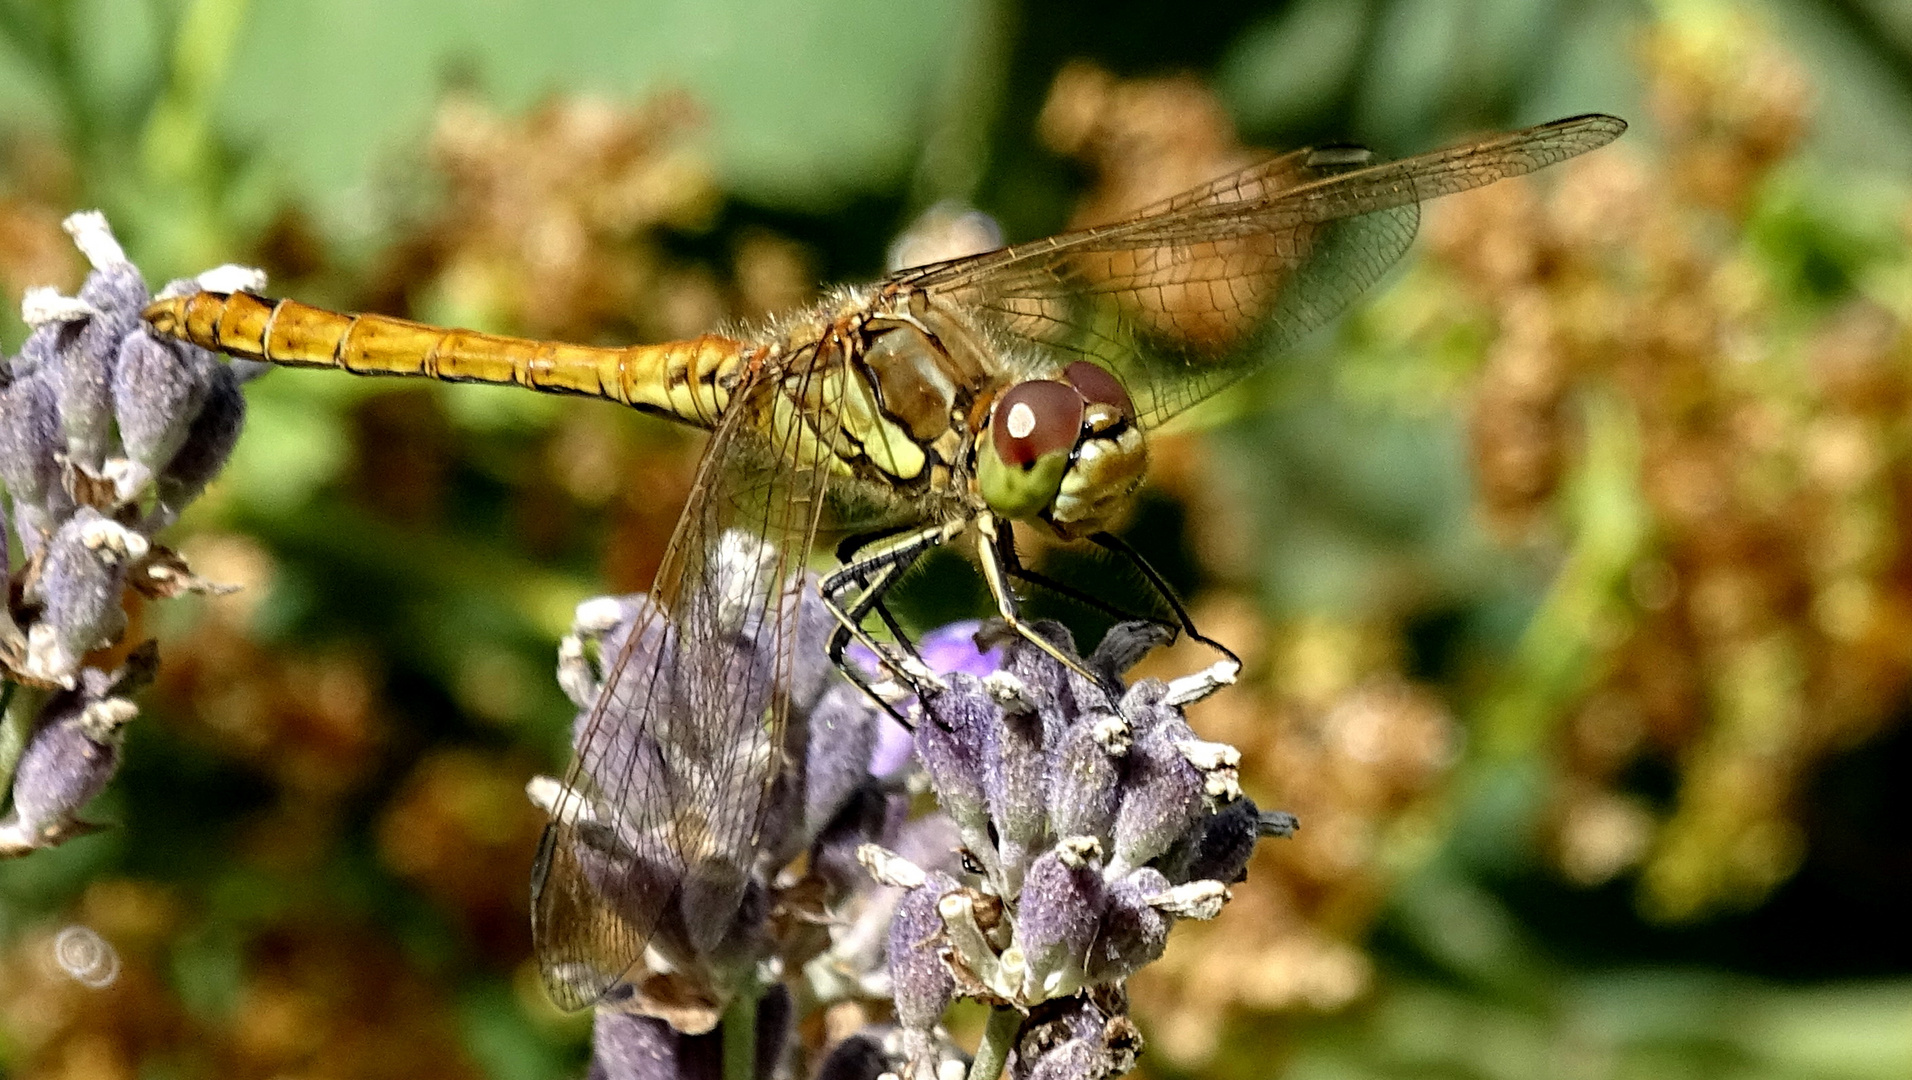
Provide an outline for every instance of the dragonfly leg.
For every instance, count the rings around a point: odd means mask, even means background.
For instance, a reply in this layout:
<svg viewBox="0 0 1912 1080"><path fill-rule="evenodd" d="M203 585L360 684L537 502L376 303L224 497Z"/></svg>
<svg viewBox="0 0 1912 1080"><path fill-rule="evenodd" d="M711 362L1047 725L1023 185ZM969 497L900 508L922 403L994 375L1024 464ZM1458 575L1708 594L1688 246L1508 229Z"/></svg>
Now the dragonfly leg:
<svg viewBox="0 0 1912 1080"><path fill-rule="evenodd" d="M905 524L857 534L847 538L838 545L835 555L842 571L861 571L870 569L873 564L885 561L885 557L880 555L874 559L860 556L876 543L913 532L913 526ZM901 647L911 658L921 660L915 644L901 627L884 601L887 593L886 589L877 591L874 604L855 619L860 626L871 609L879 617L890 633L894 644ZM866 574L852 573L855 583L867 589L870 584ZM825 594L833 601L845 586L838 581L835 591ZM833 580L842 575L832 575Z"/></svg>
<svg viewBox="0 0 1912 1080"><path fill-rule="evenodd" d="M907 727L910 723L869 681L844 653L851 640L861 644L917 691L935 680L935 675L926 668L882 601L886 594L928 550L952 539L965 525L959 520L918 530L853 538L839 548L839 557L850 556L855 560L826 577L819 585L820 596L839 624L826 646L826 654L844 675ZM862 624L872 612L877 613L908 655L900 657L873 638ZM861 588L846 606L842 598L852 590ZM884 541L875 553L863 553L878 540Z"/></svg>
<svg viewBox="0 0 1912 1080"><path fill-rule="evenodd" d="M1199 642L1220 654L1236 673L1240 673L1241 659L1229 649L1217 641L1200 633L1187 610L1166 580L1143 556L1125 541L1111 533L1101 532L1088 537L1091 542L1123 558L1140 572L1163 602L1170 608L1182 631L1192 640Z"/></svg>
<svg viewBox="0 0 1912 1080"><path fill-rule="evenodd" d="M1071 656L1037 633L1021 617L1016 599L1008 583L1008 566L1020 564L1013 552L1013 535L1008 523L999 521L992 513L982 513L977 516L977 526L983 540L976 547L986 584L997 602L999 615L1014 632L1039 648L1066 667L1097 685L1103 685L1103 680L1085 667L1081 661Z"/></svg>
<svg viewBox="0 0 1912 1080"><path fill-rule="evenodd" d="M1123 609L1039 572L1026 568L1013 546L1009 546L1003 553L1004 571L1007 577L1026 582L1120 621L1139 621L1164 626L1172 635L1181 633L1185 626L1154 616L1137 614Z"/></svg>

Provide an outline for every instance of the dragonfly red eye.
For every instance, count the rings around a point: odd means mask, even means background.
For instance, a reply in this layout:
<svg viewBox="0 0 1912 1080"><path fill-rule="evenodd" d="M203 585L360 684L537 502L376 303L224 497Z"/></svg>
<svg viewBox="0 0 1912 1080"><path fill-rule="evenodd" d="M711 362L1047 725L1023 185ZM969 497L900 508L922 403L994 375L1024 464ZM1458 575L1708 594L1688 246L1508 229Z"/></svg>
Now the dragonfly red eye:
<svg viewBox="0 0 1912 1080"><path fill-rule="evenodd" d="M1134 419L1135 413L1131 399L1120 381L1112 374L1098 365L1084 361L1070 363L1065 370L1065 377L1081 394L1089 402L1106 404L1115 408L1127 419Z"/></svg>
<svg viewBox="0 0 1912 1080"><path fill-rule="evenodd" d="M1064 383L1046 380L1029 380L1012 387L998 402L991 421L992 436L997 455L1005 465L1026 467L1045 455L1066 450L1073 446L1080 434L1084 405L1083 394L1076 388Z"/></svg>

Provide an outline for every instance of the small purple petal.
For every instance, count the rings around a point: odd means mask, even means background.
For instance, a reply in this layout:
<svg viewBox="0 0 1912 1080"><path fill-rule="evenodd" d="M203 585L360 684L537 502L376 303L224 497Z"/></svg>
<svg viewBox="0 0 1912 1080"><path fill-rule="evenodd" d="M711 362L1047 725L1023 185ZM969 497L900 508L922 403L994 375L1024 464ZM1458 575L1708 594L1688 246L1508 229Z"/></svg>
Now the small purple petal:
<svg viewBox="0 0 1912 1080"><path fill-rule="evenodd" d="M123 726L138 712L131 702L117 697L89 701L84 693L70 690L51 699L42 724L29 741L19 761L14 778L12 815L0 826L0 851L20 851L57 843L76 833L77 813L107 786L120 764Z"/></svg>
<svg viewBox="0 0 1912 1080"><path fill-rule="evenodd" d="M1118 871L1141 866L1163 853L1203 820L1206 810L1205 779L1175 744L1193 738L1193 732L1176 711L1157 705L1150 716L1130 716L1137 730L1136 741L1129 754L1125 788L1113 831L1113 856L1111 863Z"/></svg>
<svg viewBox="0 0 1912 1080"><path fill-rule="evenodd" d="M900 780L911 766L915 749L913 732L900 723L886 711L878 710L873 725L875 735L868 766L869 773L876 778L889 781Z"/></svg>
<svg viewBox="0 0 1912 1080"><path fill-rule="evenodd" d="M1072 993L1081 980L1082 966L1097 935L1101 913L1106 901L1103 882L1098 861L1067 857L1050 850L1033 861L1022 883L1017 916L1016 943L1022 948L1032 985L1028 988L1034 1000Z"/></svg>
<svg viewBox="0 0 1912 1080"><path fill-rule="evenodd" d="M113 403L123 448L129 459L154 471L170 462L183 445L205 399L213 363L188 353L189 346L156 340L143 327L128 335L120 344L113 372Z"/></svg>
<svg viewBox="0 0 1912 1080"><path fill-rule="evenodd" d="M207 370L204 400L181 445L162 471L159 480L160 500L169 517L176 517L180 509L199 494L224 465L236 444L245 416L246 406L238 381L230 365L216 363Z"/></svg>
<svg viewBox="0 0 1912 1080"><path fill-rule="evenodd" d="M918 653L929 668L942 676L961 672L981 679L1000 668L1002 650L998 648L982 648L977 641L977 633L983 624L978 620L962 620L945 625L925 634L917 644Z"/></svg>
<svg viewBox="0 0 1912 1080"><path fill-rule="evenodd" d="M889 962L897 1020L906 1029L930 1031L938 1024L955 995L955 981L941 957L943 924L937 905L944 895L959 888L955 880L946 874L932 871L924 885L909 891L897 906L889 934Z"/></svg>
<svg viewBox="0 0 1912 1080"><path fill-rule="evenodd" d="M1098 938L1088 969L1089 978L1095 983L1116 982L1127 978L1141 967L1159 958L1164 951L1172 920L1146 901L1169 887L1169 881L1155 869L1144 867L1111 884Z"/></svg>
<svg viewBox="0 0 1912 1080"><path fill-rule="evenodd" d="M1114 713L1089 713L1068 728L1055 752L1056 777L1050 788L1049 817L1055 836L1089 835L1109 843L1121 796L1119 759L1111 755L1098 731L1099 725L1121 723Z"/></svg>

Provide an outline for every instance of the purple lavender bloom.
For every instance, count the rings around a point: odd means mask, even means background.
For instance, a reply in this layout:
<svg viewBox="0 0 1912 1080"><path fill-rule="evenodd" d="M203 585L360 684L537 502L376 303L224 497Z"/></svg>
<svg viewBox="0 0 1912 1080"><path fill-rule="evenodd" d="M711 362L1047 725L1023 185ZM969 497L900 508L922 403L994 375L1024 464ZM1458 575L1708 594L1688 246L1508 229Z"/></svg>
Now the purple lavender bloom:
<svg viewBox="0 0 1912 1080"><path fill-rule="evenodd" d="M1164 637L1157 626L1117 626L1078 671L1022 637L997 628L978 637L1002 650L1002 668L981 680L961 674L923 696L916 732L918 751L932 789L961 832L976 881L953 888L927 877L905 903L918 919L933 897L940 930L925 938L919 926L909 939L937 958L953 979L956 993L1026 1014L1012 1072L1029 1077L1116 1075L1132 1066L1141 1041L1124 1014L1122 981L1161 954L1177 918L1214 918L1227 899L1227 883L1239 879L1255 842L1292 825L1292 818L1264 816L1239 794L1233 748L1197 739L1180 709L1226 683L1233 673L1211 672L1166 684L1147 679L1123 689L1125 670ZM908 1054L907 1075L930 1075L948 1061L947 1052L920 1043ZM892 976L912 983L935 989L917 956L905 967L892 955ZM1073 659L1073 643L1059 625L1038 623L1032 630Z"/></svg>
<svg viewBox="0 0 1912 1080"><path fill-rule="evenodd" d="M129 695L149 681L156 666L156 652L149 645L135 652L120 669L110 674L94 667L85 669L77 687L53 695L40 712L38 724L15 769L11 812L0 824L0 855L18 855L95 831L97 827L81 820L78 812L107 786L120 764L123 727L138 714Z"/></svg>
<svg viewBox="0 0 1912 1080"><path fill-rule="evenodd" d="M16 378L0 391L0 484L4 484L12 500L14 522L27 555L36 554L72 507L62 482L60 456L64 452L57 393L50 376L40 370L19 371L16 363Z"/></svg>
<svg viewBox="0 0 1912 1080"><path fill-rule="evenodd" d="M990 675L1001 668L1002 650L979 639L985 625L981 620L963 620L942 626L925 634L917 644L917 652L931 670L945 676L960 672L980 678Z"/></svg>
<svg viewBox="0 0 1912 1080"><path fill-rule="evenodd" d="M604 1009L594 1022L592 1063L587 1075L590 1080L717 1080L726 1075L723 1069L721 1036L714 1032L685 1035L660 1019ZM791 1035L793 1008L788 992L775 986L759 1000L755 1014L756 1061L752 1075L759 1080L772 1080Z"/></svg>
<svg viewBox="0 0 1912 1080"><path fill-rule="evenodd" d="M744 606L741 626L712 621L722 599L764 580L775 554L753 536L725 533L675 618L663 618L642 596L586 602L560 651L559 681L578 706L576 791L548 778L533 783L533 799L556 816L575 814L579 827L558 834L599 900L644 929L645 955L599 1012L596 1075L703 1075L710 1064L696 1055L731 1003L750 1000L767 978L803 987L793 998L818 1007L851 1002L878 1015L801 1075L941 1077L966 1063L940 1024L957 998L979 999L995 1008L980 1069L1016 1050L1016 1076L1114 1075L1131 1065L1140 1042L1125 1014L1123 981L1162 954L1177 919L1216 917L1256 841L1292 822L1263 815L1239 795L1233 748L1197 739L1180 710L1226 683L1233 672L1123 685L1126 670L1165 636L1156 625L1121 625L1085 660L1059 625L1033 626L1068 662L997 624L961 625L925 637L920 653L936 676L922 678L908 707L919 774L905 774L881 751L886 715L805 644L825 640L835 622L807 574L790 579L765 607ZM675 634L722 630L732 654L720 660L672 648ZM777 754L768 754L762 716L781 678L789 707ZM747 693L708 702L712 673L674 670L682 656L724 669ZM678 848L680 819L698 822L696 853ZM730 787L706 787L700 778L711 769L739 779ZM739 763L777 761L773 778ZM924 782L940 809L919 812Z"/></svg>
<svg viewBox="0 0 1912 1080"><path fill-rule="evenodd" d="M964 1061L940 1026L953 1001L967 996L1030 1018L1022 1027L1017 1075L1063 1076L1076 1067L1120 1071L1140 1044L1123 1011L1122 982L1161 954L1176 919L1214 917L1227 898L1226 882L1190 875L1212 872L1238 878L1265 820L1236 790L1232 749L1195 738L1180 709L1226 681L1215 677L1121 686L1123 673L1163 636L1155 626L1119 626L1078 670L999 627L960 626L926 637L921 654L941 671L910 706L917 763L941 810L912 814L912 779L879 762L884 714L801 645L827 637L830 616L805 575L782 592L787 607L739 629L732 638L738 672L783 672L790 688L780 776L725 795L713 812L762 814L733 848L707 842L694 863L665 836L635 826L657 815L595 804L593 826L576 830L573 853L599 897L651 929L647 959L600 1012L597 1075L701 1075L709 1062L695 1056L728 1001L752 992L765 971L802 983L805 1003L860 1002L889 1014L829 1052L815 1075L941 1076ZM640 799L667 790L662 781L757 749L760 727L729 728L670 665L672 636L701 613L692 594L688 617L660 619L643 597L587 602L561 651L559 680L579 706L580 774L591 787ZM729 596L731 575L757 581L768 558L747 535L726 535L701 588ZM636 696L627 676L605 685L611 664L637 665L652 681ZM564 787L550 779L533 786L538 803L563 813ZM1073 658L1068 634L1049 623L1036 630ZM996 1050L1006 1053L1019 1036L1007 1025ZM754 718L763 706L752 697L735 712ZM771 680L742 675L766 696Z"/></svg>
<svg viewBox="0 0 1912 1080"><path fill-rule="evenodd" d="M44 288L29 289L22 311L32 330L20 353L0 365L0 476L11 506L0 530L12 529L30 560L24 568L8 564L7 610L0 620L0 677L14 685L0 745L22 748L18 760L0 760L0 791L11 783L14 814L6 825L6 854L54 844L85 831L73 814L111 778L119 760L119 729L135 711L123 696L99 696L100 681L117 679L87 665L89 654L117 645L127 626L121 599L129 586L155 598L217 588L193 576L182 559L154 539L217 472L233 446L244 411L234 371L201 349L148 336L140 319L151 293L98 212L74 214L64 224L93 269L75 298ZM260 274L223 268L210 274L260 284ZM197 280L168 288L197 288Z"/></svg>

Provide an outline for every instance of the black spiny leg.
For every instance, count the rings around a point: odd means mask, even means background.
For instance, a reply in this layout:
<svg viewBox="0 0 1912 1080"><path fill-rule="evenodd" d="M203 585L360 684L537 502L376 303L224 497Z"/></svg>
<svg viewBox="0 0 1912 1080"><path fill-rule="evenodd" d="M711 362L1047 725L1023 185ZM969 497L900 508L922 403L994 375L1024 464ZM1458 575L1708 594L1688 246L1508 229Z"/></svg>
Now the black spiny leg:
<svg viewBox="0 0 1912 1080"><path fill-rule="evenodd" d="M1005 574L1009 577L1026 582L1105 615L1119 622L1139 621L1162 626L1173 636L1182 632L1183 625L1154 616L1132 613L1037 571L1027 568L1020 559L1020 554L1010 543L1002 553Z"/></svg>
<svg viewBox="0 0 1912 1080"><path fill-rule="evenodd" d="M1125 541L1111 533L1101 532L1088 537L1091 542L1125 559L1141 573L1156 593L1171 610L1180 626L1190 639L1201 643L1221 654L1239 672L1241 665L1239 657L1220 643L1200 633L1186 609L1162 575Z"/></svg>
<svg viewBox="0 0 1912 1080"><path fill-rule="evenodd" d="M882 602L885 595L926 552L959 534L967 523L959 520L909 532L894 531L852 537L839 546L838 554L847 564L827 577L819 586L820 596L839 624L826 646L826 653L841 673L894 718L909 728L911 722L877 691L844 652L852 639L865 647L903 681L920 693L926 681L935 679L916 654L913 645ZM891 654L863 628L863 621L875 611L908 655L899 658ZM839 599L854 588L861 589L847 607ZM863 555L857 553L880 544L875 553Z"/></svg>

